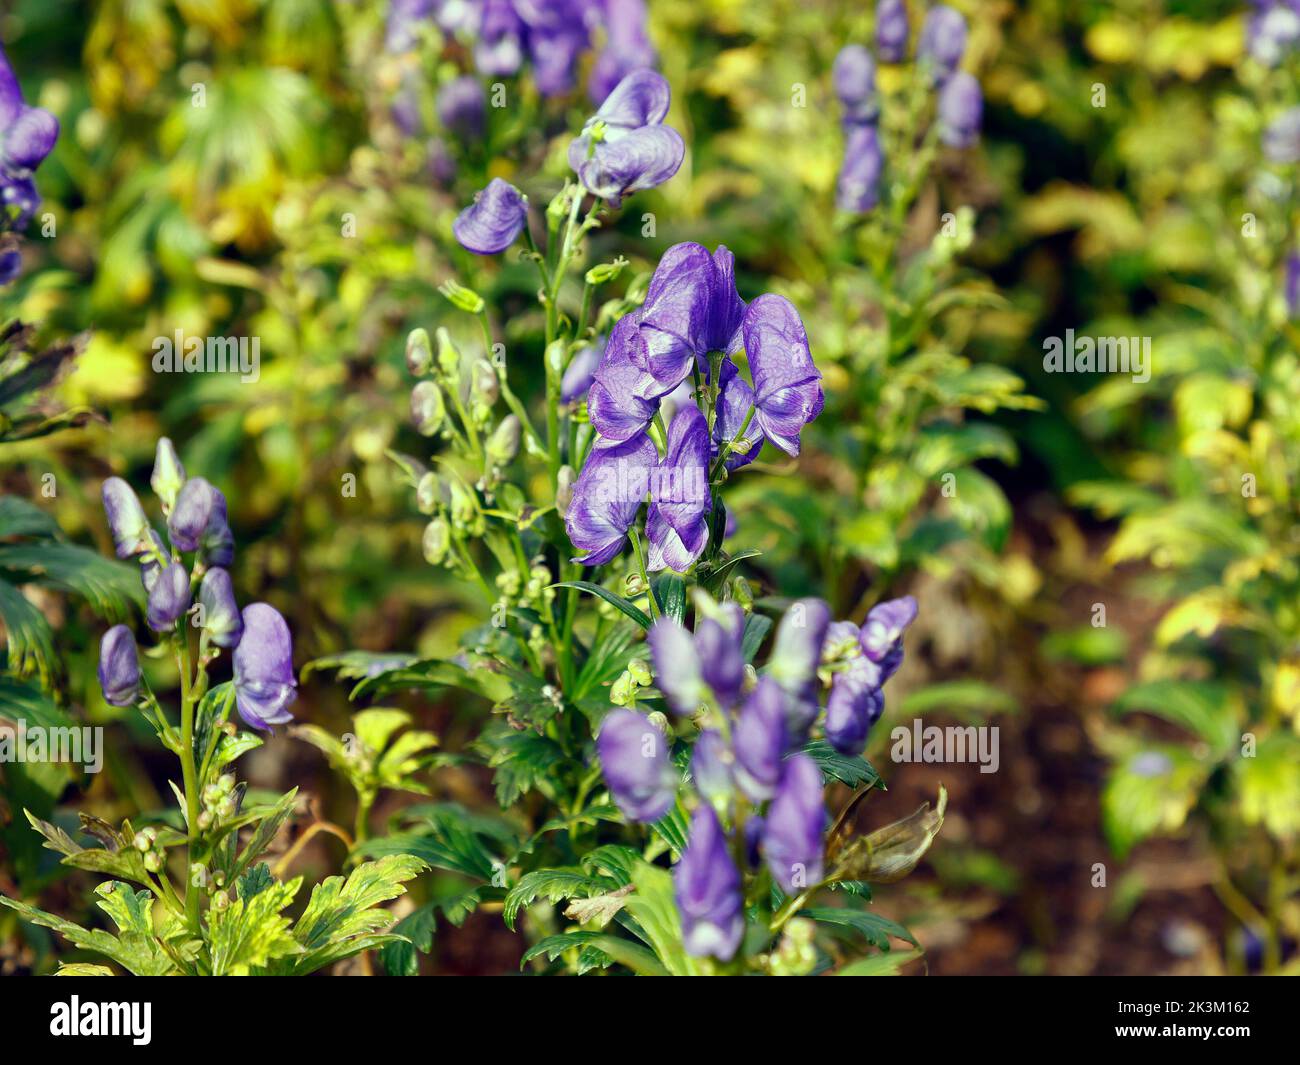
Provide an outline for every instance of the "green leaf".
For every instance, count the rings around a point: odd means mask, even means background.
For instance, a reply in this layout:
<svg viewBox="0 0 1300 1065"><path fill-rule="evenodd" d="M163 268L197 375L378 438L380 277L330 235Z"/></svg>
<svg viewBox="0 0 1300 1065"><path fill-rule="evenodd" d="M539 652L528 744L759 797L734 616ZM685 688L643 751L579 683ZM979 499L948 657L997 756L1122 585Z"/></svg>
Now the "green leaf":
<svg viewBox="0 0 1300 1065"><path fill-rule="evenodd" d="M417 952L427 954L432 948L439 904L435 902L425 904L406 916L393 927L392 932L396 935L403 936L403 940L391 943L380 949L380 961L386 974L390 976L417 976L419 969Z"/></svg>
<svg viewBox="0 0 1300 1065"><path fill-rule="evenodd" d="M653 582L652 588L661 614L672 618L681 623L685 622L687 600L685 581L676 573L666 572Z"/></svg>
<svg viewBox="0 0 1300 1065"><path fill-rule="evenodd" d="M1241 757L1233 765L1233 772L1240 791L1242 818L1249 825L1261 824L1278 840L1284 842L1294 839L1300 831L1300 740L1288 733L1273 733L1259 740L1253 757Z"/></svg>
<svg viewBox="0 0 1300 1065"><path fill-rule="evenodd" d="M752 663L769 631L773 625L772 619L762 614L752 613L746 616L742 644L742 652L745 662Z"/></svg>
<svg viewBox="0 0 1300 1065"><path fill-rule="evenodd" d="M617 609L644 629L650 629L653 620L631 602L601 586L587 581L576 581L574 582L560 582L551 586L574 588L597 596Z"/></svg>
<svg viewBox="0 0 1300 1065"><path fill-rule="evenodd" d="M283 796L273 806L257 812L260 820L252 837L239 856L231 873L231 878L238 878L268 847L281 826L291 816L296 798L297 788L293 788Z"/></svg>
<svg viewBox="0 0 1300 1065"><path fill-rule="evenodd" d="M903 940L919 948L920 944L908 929L892 920L872 912L842 908L817 907L800 910L798 916L806 917L823 924L828 924L851 929L861 934L871 946L883 951L890 951L890 936Z"/></svg>
<svg viewBox="0 0 1300 1065"><path fill-rule="evenodd" d="M861 756L846 756L838 752L824 740L814 740L804 745L802 752L810 756L818 763L826 783L837 781L853 789L866 786L887 790L878 772Z"/></svg>
<svg viewBox="0 0 1300 1065"><path fill-rule="evenodd" d="M1180 726L1206 742L1216 758L1223 758L1237 743L1244 714L1239 697L1225 685L1203 681L1157 680L1137 684L1125 691L1115 704L1116 711L1125 714L1144 712Z"/></svg>
<svg viewBox="0 0 1300 1065"><path fill-rule="evenodd" d="M1209 774L1210 766L1180 747L1172 745L1152 745L1135 751L1113 768L1103 788L1102 797L1103 826L1113 849L1122 861L1136 843L1156 833L1170 834L1180 829L1197 800Z"/></svg>
<svg viewBox="0 0 1300 1065"><path fill-rule="evenodd" d="M909 693L899 704L899 714L904 717L916 717L939 712L963 720L981 720L989 714L1014 713L1019 710L1019 704L1013 696L992 685L976 680L959 680L932 684Z"/></svg>
<svg viewBox="0 0 1300 1065"><path fill-rule="evenodd" d="M535 870L523 875L518 882L506 895L503 906L503 917L508 927L513 931L519 911L529 906L540 897L554 903L574 898L587 898L607 892L617 885L602 877L594 877L575 867L556 868Z"/></svg>
<svg viewBox="0 0 1300 1065"><path fill-rule="evenodd" d="M102 955L116 962L129 972L139 976L167 975L177 971L174 962L162 949L154 937L131 933L119 937L102 930L87 930L61 917L42 911L22 902L0 895L0 904L13 909L30 923L56 931L76 947Z"/></svg>
<svg viewBox="0 0 1300 1065"><path fill-rule="evenodd" d="M272 882L246 900L241 896L222 910L211 908L206 913L207 939L211 960L212 976L249 975L266 970L275 962L302 953L304 949L290 932L290 919L281 912L291 903L301 885L301 877L286 883Z"/></svg>
<svg viewBox="0 0 1300 1065"><path fill-rule="evenodd" d="M0 570L19 582L29 581L70 592L85 598L97 613L110 621L123 621L129 617L133 608L143 605L144 598L137 567L106 558L94 551L77 545L45 542L39 544L0 545Z"/></svg>
<svg viewBox="0 0 1300 1065"><path fill-rule="evenodd" d="M57 522L48 514L30 502L17 496L9 495L0 495L0 539L22 537L45 538L56 538L62 534Z"/></svg>
<svg viewBox="0 0 1300 1065"><path fill-rule="evenodd" d="M636 870L634 880L636 891L625 900L624 909L638 924L663 968L668 974L681 976L698 975L700 970L695 960L686 953L682 940L680 917L674 896L672 876L665 870L643 862ZM604 943L601 948L619 960Z"/></svg>
<svg viewBox="0 0 1300 1065"><path fill-rule="evenodd" d="M901 968L906 964L925 955L920 949L910 951L893 951L869 956L846 966L835 972L836 976L891 976L898 975Z"/></svg>

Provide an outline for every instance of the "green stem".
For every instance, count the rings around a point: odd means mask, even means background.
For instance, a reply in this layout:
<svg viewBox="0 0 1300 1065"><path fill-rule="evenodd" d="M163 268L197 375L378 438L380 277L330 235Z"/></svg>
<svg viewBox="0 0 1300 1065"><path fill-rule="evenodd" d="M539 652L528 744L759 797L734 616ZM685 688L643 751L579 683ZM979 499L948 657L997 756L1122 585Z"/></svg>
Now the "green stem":
<svg viewBox="0 0 1300 1065"><path fill-rule="evenodd" d="M634 525L629 531L633 544L639 567L640 573L645 584L651 617L656 620L660 617L654 593L651 587L640 537Z"/></svg>
<svg viewBox="0 0 1300 1065"><path fill-rule="evenodd" d="M179 634L179 659L182 690L181 751L183 786L186 805L187 839L186 884L186 919L191 932L196 935L200 934L199 915L200 900L199 887L193 875L200 843L198 783L193 747L195 707L190 674L191 666L188 640L181 620Z"/></svg>

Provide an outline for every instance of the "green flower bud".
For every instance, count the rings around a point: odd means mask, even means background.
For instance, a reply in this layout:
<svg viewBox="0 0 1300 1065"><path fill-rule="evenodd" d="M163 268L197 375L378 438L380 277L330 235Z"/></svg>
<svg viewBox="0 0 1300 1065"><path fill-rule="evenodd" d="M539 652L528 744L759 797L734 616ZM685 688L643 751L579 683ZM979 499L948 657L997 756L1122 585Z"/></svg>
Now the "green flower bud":
<svg viewBox="0 0 1300 1065"><path fill-rule="evenodd" d="M438 347L437 359L440 372L452 383L458 381L460 376L461 356L451 339L449 334L445 327L440 327L436 332L436 336Z"/></svg>
<svg viewBox="0 0 1300 1065"><path fill-rule="evenodd" d="M626 594L633 597L645 594L647 590L647 584L640 574L634 573L627 576L625 582L625 586Z"/></svg>
<svg viewBox="0 0 1300 1065"><path fill-rule="evenodd" d="M605 264L599 264L589 269L585 275L585 282L590 285L597 285L607 283L617 278L628 264L628 260L620 255L613 262Z"/></svg>
<svg viewBox="0 0 1300 1065"><path fill-rule="evenodd" d="M445 404L442 394L437 385L430 381L425 380L418 383L411 392L410 407L412 420L418 432L422 435L428 437L435 435L442 426L445 418Z"/></svg>
<svg viewBox="0 0 1300 1065"><path fill-rule="evenodd" d="M635 682L629 672L625 671L617 679L611 687L610 696L611 703L616 706L631 706L635 703L637 690Z"/></svg>
<svg viewBox="0 0 1300 1065"><path fill-rule="evenodd" d="M441 517L436 517L425 528L422 540L422 548L425 559L430 564L436 566L441 565L447 557L450 544L450 528L447 521Z"/></svg>
<svg viewBox="0 0 1300 1065"><path fill-rule="evenodd" d="M650 670L645 660L640 658L630 660L627 667L627 671L638 685L647 686L653 684L653 678Z"/></svg>
<svg viewBox="0 0 1300 1065"><path fill-rule="evenodd" d="M773 975L784 976L801 976L810 974L816 966L817 956L813 941L814 923L809 919L795 917L786 924L782 938L777 949L770 957L770 970Z"/></svg>
<svg viewBox="0 0 1300 1065"><path fill-rule="evenodd" d="M731 583L732 598L747 612L752 610L754 599L752 590L747 580L742 576L736 576Z"/></svg>
<svg viewBox="0 0 1300 1065"><path fill-rule="evenodd" d="M227 797L220 802L216 808L216 813L219 818L224 820L233 816L235 812L235 806L234 802L231 798Z"/></svg>
<svg viewBox="0 0 1300 1065"><path fill-rule="evenodd" d="M405 353L407 367L411 374L418 377L424 375L429 372L433 365L433 355L429 337L426 330L422 328L416 328L409 333Z"/></svg>
<svg viewBox="0 0 1300 1065"><path fill-rule="evenodd" d="M161 502L165 511L170 511L182 486L186 479L186 473L173 444L169 438L163 437L157 441L155 463L150 480L151 487Z"/></svg>
<svg viewBox="0 0 1300 1065"><path fill-rule="evenodd" d="M206 785L201 794L202 801L205 806L211 807L216 805L221 799L223 794L217 783Z"/></svg>
<svg viewBox="0 0 1300 1065"><path fill-rule="evenodd" d="M230 904L230 900L228 894L223 890L219 890L211 896L211 905L214 910L218 912L226 911Z"/></svg>
<svg viewBox="0 0 1300 1065"><path fill-rule="evenodd" d="M211 828L215 820L211 810L205 809L198 815L198 826L201 830L206 831Z"/></svg>
<svg viewBox="0 0 1300 1065"><path fill-rule="evenodd" d="M156 851L150 851L144 855L143 862L146 869L151 873L157 873L162 869L163 863L163 855Z"/></svg>
<svg viewBox="0 0 1300 1065"><path fill-rule="evenodd" d="M227 773L222 775L216 783L223 794L228 794L232 792L237 782L236 777L232 774Z"/></svg>
<svg viewBox="0 0 1300 1065"><path fill-rule="evenodd" d="M556 340L549 344L544 354L546 364L554 374L555 380L559 381L562 377L567 357L568 342L564 340Z"/></svg>
<svg viewBox="0 0 1300 1065"><path fill-rule="evenodd" d="M456 307L471 314L480 314L484 307L484 301L476 292L463 286L452 280L448 280L439 287L441 294Z"/></svg>
<svg viewBox="0 0 1300 1065"><path fill-rule="evenodd" d="M149 851L151 846L151 840L143 831L135 832L133 839L133 844L137 850L143 853Z"/></svg>
<svg viewBox="0 0 1300 1065"><path fill-rule="evenodd" d="M488 360L480 358L474 362L472 374L472 393L478 401L490 407L496 402L500 392L500 384L495 370Z"/></svg>
<svg viewBox="0 0 1300 1065"><path fill-rule="evenodd" d="M659 711L655 711L647 715L650 724L664 734L668 736L671 732L670 723L668 717L663 713Z"/></svg>
<svg viewBox="0 0 1300 1065"><path fill-rule="evenodd" d="M488 440L486 448L488 458L498 465L507 465L518 454L521 435L521 424L515 414L510 414L501 422Z"/></svg>

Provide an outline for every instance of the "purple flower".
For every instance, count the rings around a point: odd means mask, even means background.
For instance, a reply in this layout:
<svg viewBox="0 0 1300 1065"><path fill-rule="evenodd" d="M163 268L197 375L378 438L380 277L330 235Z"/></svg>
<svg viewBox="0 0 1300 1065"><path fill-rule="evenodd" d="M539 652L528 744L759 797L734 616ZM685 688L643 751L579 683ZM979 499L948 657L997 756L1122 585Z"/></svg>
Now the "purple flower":
<svg viewBox="0 0 1300 1065"><path fill-rule="evenodd" d="M821 660L822 648L830 621L830 609L824 601L814 598L804 598L793 603L778 624L767 672L780 686L786 694L787 725L791 738L803 735L816 717L819 709L816 694L816 671Z"/></svg>
<svg viewBox="0 0 1300 1065"><path fill-rule="evenodd" d="M881 674L880 668L868 660L859 657L846 669L834 674L827 703L824 728L827 741L840 753L851 756L862 754L870 728L883 713L884 697L878 685Z"/></svg>
<svg viewBox="0 0 1300 1065"><path fill-rule="evenodd" d="M637 822L653 822L664 816L674 803L678 778L669 758L666 737L644 716L630 709L615 709L603 719L597 741L597 751L606 783L620 809L629 820Z"/></svg>
<svg viewBox="0 0 1300 1065"><path fill-rule="evenodd" d="M826 822L821 771L810 756L798 752L785 762L776 796L768 808L763 829L762 846L765 859L774 879L787 895L795 896L820 882L823 875L823 838Z"/></svg>
<svg viewBox="0 0 1300 1065"><path fill-rule="evenodd" d="M149 627L156 632L167 632L189 607L191 602L189 573L183 563L175 562L160 570L148 595L146 617Z"/></svg>
<svg viewBox="0 0 1300 1065"><path fill-rule="evenodd" d="M688 843L674 872L675 896L682 923L683 944L688 954L695 957L713 956L725 961L734 957L744 935L743 900L740 877L728 851L728 840L711 806L702 802L693 815Z"/></svg>
<svg viewBox="0 0 1300 1065"><path fill-rule="evenodd" d="M144 553L140 560L141 566L141 580L146 593L151 592L158 579L158 575L164 567L170 564L171 557L166 545L160 535L150 527L147 534L151 546Z"/></svg>
<svg viewBox="0 0 1300 1065"><path fill-rule="evenodd" d="M637 327L641 311L636 311L619 320L613 328L594 374L588 398L588 417L600 436L594 447L601 449L615 447L645 432L656 411L657 382L643 369L632 363L632 350L639 340ZM656 394L643 398L644 393Z"/></svg>
<svg viewBox="0 0 1300 1065"><path fill-rule="evenodd" d="M593 450L574 485L572 500L565 515L566 530L573 545L585 554L572 560L592 566L603 564L620 554L626 544L627 534L648 491L651 470L657 465L658 453L648 436L643 434L613 448Z"/></svg>
<svg viewBox="0 0 1300 1065"><path fill-rule="evenodd" d="M841 49L833 63L832 78L835 92L843 109L843 121L848 124L866 123L874 121L879 111L876 93L876 63L870 52L863 45L851 44Z"/></svg>
<svg viewBox="0 0 1300 1065"><path fill-rule="evenodd" d="M473 203L460 212L453 225L453 232L458 242L466 249L476 254L487 255L499 253L514 243L527 223L527 199L512 185L500 178L494 178L485 188L476 194Z"/></svg>
<svg viewBox="0 0 1300 1065"><path fill-rule="evenodd" d="M674 713L685 716L694 714L704 702L707 696L702 666L695 639L676 619L665 615L658 618L647 633L647 643L650 648L657 684Z"/></svg>
<svg viewBox="0 0 1300 1065"><path fill-rule="evenodd" d="M929 11L922 26L917 49L918 63L928 66L935 81L943 81L957 69L966 49L967 27L965 18L954 9L945 5L939 5Z"/></svg>
<svg viewBox="0 0 1300 1065"><path fill-rule="evenodd" d="M233 671L237 709L244 722L256 730L269 731L273 726L293 719L287 708L296 698L296 684L292 661L292 641L288 626L281 614L268 604L259 602L245 607L242 616L244 632L233 654Z"/></svg>
<svg viewBox="0 0 1300 1065"><path fill-rule="evenodd" d="M32 180L32 174L53 149L59 133L59 123L51 113L43 109L30 107L25 104L18 81L4 51L0 47L0 207L14 211L13 226L18 229L25 228L40 201ZM6 227L10 219L0 217L0 228Z"/></svg>
<svg viewBox="0 0 1300 1065"><path fill-rule="evenodd" d="M441 87L438 93L436 108L439 120L444 128L464 139L478 139L482 136L486 119L486 101L484 91L478 79L465 75L452 80Z"/></svg>
<svg viewBox="0 0 1300 1065"><path fill-rule="evenodd" d="M416 44L419 23L430 19L439 0L390 0L385 33L385 49L390 53L398 53L411 50Z"/></svg>
<svg viewBox="0 0 1300 1065"><path fill-rule="evenodd" d="M1247 24L1247 43L1249 52L1256 60L1269 67L1276 66L1300 41L1300 14L1293 0L1282 0L1275 2L1256 0L1256 9L1249 18Z"/></svg>
<svg viewBox="0 0 1300 1065"><path fill-rule="evenodd" d="M199 600L203 610L203 628L212 643L225 648L232 648L238 645L243 633L243 621L235 600L230 575L226 569L218 567L209 570L204 576L200 585Z"/></svg>
<svg viewBox="0 0 1300 1065"><path fill-rule="evenodd" d="M645 0L605 0L606 46L595 62L588 85L588 93L593 103L600 105L624 78L635 70L655 67L658 56L648 36Z"/></svg>
<svg viewBox="0 0 1300 1065"><path fill-rule="evenodd" d="M113 706L124 707L133 705L138 697L141 677L136 644L130 629L125 624L118 624L107 631L101 641L98 676L105 701Z"/></svg>
<svg viewBox="0 0 1300 1065"><path fill-rule="evenodd" d="M234 559L234 538L227 521L227 504L224 494L218 489L212 486L211 493L212 504L209 518L200 543L201 558L206 565L228 567Z"/></svg>
<svg viewBox="0 0 1300 1065"><path fill-rule="evenodd" d="M909 31L908 15L905 0L879 0L876 9L876 39L877 51L881 60L887 63L897 63L905 60Z"/></svg>
<svg viewBox="0 0 1300 1065"><path fill-rule="evenodd" d="M740 695L745 675L745 663L743 653L744 614L740 606L734 602L725 604L720 609L722 618L704 617L697 622L694 638L694 643L704 680L709 684L722 706L727 707L733 705Z"/></svg>
<svg viewBox="0 0 1300 1065"><path fill-rule="evenodd" d="M653 377L655 385L641 393L650 399L673 390L687 377L696 361L707 371L710 352L731 350L746 312L745 305L737 293L734 280L734 255L722 244L711 254L702 245L688 242L672 246L664 253L653 275L637 326L637 339L628 352L632 362Z"/></svg>
<svg viewBox="0 0 1300 1065"><path fill-rule="evenodd" d="M677 411L668 430L666 451L652 478L651 490L652 502L647 515L646 533L650 543L647 561L648 570L655 571L667 568L683 573L700 557L709 539L708 520L712 504L708 486L710 447L706 420L699 408L688 404Z"/></svg>
<svg viewBox="0 0 1300 1065"><path fill-rule="evenodd" d="M1292 320L1300 316L1300 253L1293 252L1287 256L1285 267L1284 294L1288 315Z"/></svg>
<svg viewBox="0 0 1300 1065"><path fill-rule="evenodd" d="M728 359L722 363L720 374L720 391L715 417L712 454L716 457L723 445L734 442L735 448L729 451L724 465L729 470L735 470L752 462L762 450L764 436L755 419L754 389L740 374L735 365ZM738 439L743 427L744 436Z"/></svg>
<svg viewBox="0 0 1300 1065"><path fill-rule="evenodd" d="M850 127L846 143L845 154L837 182L837 206L842 210L854 213L867 213L875 208L879 199L879 185L884 163L877 127L870 125Z"/></svg>
<svg viewBox="0 0 1300 1065"><path fill-rule="evenodd" d="M943 86L939 93L938 112L939 137L944 144L958 148L970 147L978 138L983 108L981 88L977 80L967 72L956 72Z"/></svg>
<svg viewBox="0 0 1300 1065"><path fill-rule="evenodd" d="M782 772L782 760L788 748L785 696L779 685L770 677L763 677L747 698L736 723L733 743L736 766L735 771L737 782L751 801L760 802L772 797Z"/></svg>
<svg viewBox="0 0 1300 1065"><path fill-rule="evenodd" d="M793 304L782 295L764 294L755 299L746 312L743 325L743 340L754 384L755 420L766 438L789 455L799 455L799 435L803 427L820 415L824 403L819 372L813 362L803 324Z"/></svg>
<svg viewBox="0 0 1300 1065"><path fill-rule="evenodd" d="M725 739L719 731L711 729L701 732L695 743L691 763L691 774L697 789L704 798L710 802L727 798L731 792L731 773L730 766L732 758Z"/></svg>
<svg viewBox="0 0 1300 1065"><path fill-rule="evenodd" d="M151 530L139 499L129 485L121 478L111 477L104 482L101 492L102 499L118 558L124 559L144 552L151 547L150 534Z"/></svg>
<svg viewBox="0 0 1300 1065"><path fill-rule="evenodd" d="M553 29L540 29L529 34L529 50L534 68L534 79L539 91L543 96L552 97L565 94L573 88L575 68L578 55L589 42L585 28L579 23L568 22Z"/></svg>
<svg viewBox="0 0 1300 1065"><path fill-rule="evenodd" d="M569 163L587 190L617 206L630 191L652 188L666 181L676 173L684 159L685 145L679 133L662 124L670 103L670 91L667 81L653 70L641 69L627 75L609 95L570 146L568 154Z"/></svg>
<svg viewBox="0 0 1300 1065"><path fill-rule="evenodd" d="M168 517L168 534L173 547L183 552L194 551L198 549L209 524L215 502L215 488L203 477L194 477L183 484Z"/></svg>
<svg viewBox="0 0 1300 1065"><path fill-rule="evenodd" d="M515 74L521 67L524 56L524 41L525 27L516 10L512 0L484 0L481 20L478 29L478 38L474 52L476 65L480 72L491 77L508 76Z"/></svg>
<svg viewBox="0 0 1300 1065"><path fill-rule="evenodd" d="M561 382L561 401L566 404L574 403L587 397L607 345L605 338L599 338L592 343L585 346L573 355L563 374Z"/></svg>
<svg viewBox="0 0 1300 1065"><path fill-rule="evenodd" d="M909 595L878 604L871 609L861 629L860 640L862 651L870 661L881 666L882 684L897 670L902 660L902 635L915 619L919 606L913 596Z"/></svg>
<svg viewBox="0 0 1300 1065"><path fill-rule="evenodd" d="M1292 163L1300 161L1300 107L1293 107L1275 118L1266 128L1263 135L1262 149L1265 156L1270 162L1278 164Z"/></svg>

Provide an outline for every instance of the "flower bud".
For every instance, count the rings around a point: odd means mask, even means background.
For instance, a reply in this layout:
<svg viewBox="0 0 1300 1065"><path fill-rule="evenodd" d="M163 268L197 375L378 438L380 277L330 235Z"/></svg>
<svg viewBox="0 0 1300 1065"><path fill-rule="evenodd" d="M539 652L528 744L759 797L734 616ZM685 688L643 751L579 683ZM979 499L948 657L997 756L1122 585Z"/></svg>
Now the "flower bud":
<svg viewBox="0 0 1300 1065"><path fill-rule="evenodd" d="M416 488L417 507L422 514L429 515L434 513L444 500L442 486L436 474L431 471L426 471L420 478Z"/></svg>
<svg viewBox="0 0 1300 1065"><path fill-rule="evenodd" d="M140 671L136 644L130 629L123 623L108 629L101 642L98 676L105 700L111 705L122 707L133 705L138 697L140 684Z"/></svg>
<svg viewBox="0 0 1300 1065"><path fill-rule="evenodd" d="M203 627L212 643L225 648L234 648L239 643L243 633L243 623L241 614L234 597L231 579L228 570L218 567L210 570L203 576L198 597L203 608Z"/></svg>
<svg viewBox="0 0 1300 1065"><path fill-rule="evenodd" d="M486 449L487 457L496 464L503 466L513 460L518 453L521 435L521 425L515 414L510 414L499 424L487 442Z"/></svg>
<svg viewBox="0 0 1300 1065"><path fill-rule="evenodd" d="M653 677L644 659L636 658L629 661L627 667L627 671L638 685L647 686L653 684Z"/></svg>
<svg viewBox="0 0 1300 1065"><path fill-rule="evenodd" d="M435 332L438 346L437 359L440 372L451 382L457 382L460 376L461 356L445 327L441 327Z"/></svg>
<svg viewBox="0 0 1300 1065"><path fill-rule="evenodd" d="M626 671L615 680L611 687L609 698L611 703L616 706L627 707L635 703L637 694L635 683L630 673Z"/></svg>
<svg viewBox="0 0 1300 1065"><path fill-rule="evenodd" d="M413 423L420 434L427 437L432 436L441 428L445 417L445 406L442 394L437 385L430 381L425 380L416 384L411 393L410 400L411 415Z"/></svg>
<svg viewBox="0 0 1300 1065"><path fill-rule="evenodd" d="M427 331L422 328L415 328L408 335L405 353L406 363L409 371L413 376L420 377L429 372L433 365L433 356L429 337Z"/></svg>
<svg viewBox="0 0 1300 1065"><path fill-rule="evenodd" d="M450 527L445 518L437 517L428 523L424 531L422 541L422 548L425 559L431 565L441 565L447 557L450 544Z"/></svg>
<svg viewBox="0 0 1300 1065"><path fill-rule="evenodd" d="M175 503L168 517L168 533L173 547L183 552L198 550L202 536L207 531L215 500L213 487L205 478L197 477L186 481L179 491Z"/></svg>
<svg viewBox="0 0 1300 1065"><path fill-rule="evenodd" d="M585 282L590 285L597 285L604 284L616 279L628 264L628 260L621 255L612 262L594 266L585 273Z"/></svg>
<svg viewBox="0 0 1300 1065"><path fill-rule="evenodd" d="M449 279L441 285L439 290L443 296L457 308L472 314L479 314L483 309L485 304L481 296L472 290L464 287Z"/></svg>
<svg viewBox="0 0 1300 1065"><path fill-rule="evenodd" d="M189 574L183 563L172 563L161 571L148 597L146 619L149 626L154 632L166 632L186 611L191 603Z"/></svg>
<svg viewBox="0 0 1300 1065"><path fill-rule="evenodd" d="M681 915L683 944L687 953L695 957L714 956L726 961L734 956L744 936L743 898L740 875L730 855L727 838L712 807L705 802L697 807L692 818L688 843L674 872L674 896Z"/></svg>
<svg viewBox="0 0 1300 1065"><path fill-rule="evenodd" d="M675 799L678 778L668 754L668 739L646 717L632 710L618 709L608 714L602 722L597 741L598 754L605 780L618 806L630 821L655 822L670 809Z"/></svg>
<svg viewBox="0 0 1300 1065"><path fill-rule="evenodd" d="M142 831L139 831L134 834L133 840L133 844L136 849L142 853L149 852L152 842L148 836Z"/></svg>
<svg viewBox="0 0 1300 1065"><path fill-rule="evenodd" d="M144 855L143 862L146 869L151 873L157 873L161 871L163 864L163 855L156 851L151 851Z"/></svg>
<svg viewBox="0 0 1300 1065"><path fill-rule="evenodd" d="M186 473L170 438L163 437L157 442L155 463L151 476L150 482L152 489L163 505L164 509L169 510L174 506L178 494L186 479Z"/></svg>
<svg viewBox="0 0 1300 1065"><path fill-rule="evenodd" d="M146 516L138 498L129 485L122 478L112 477L104 482L101 495L118 557L124 559L148 550L151 543L149 536L150 530Z"/></svg>
<svg viewBox="0 0 1300 1065"><path fill-rule="evenodd" d="M489 407L495 403L500 393L500 383L495 370L488 360L480 358L473 363L471 383L472 394L477 401Z"/></svg>

